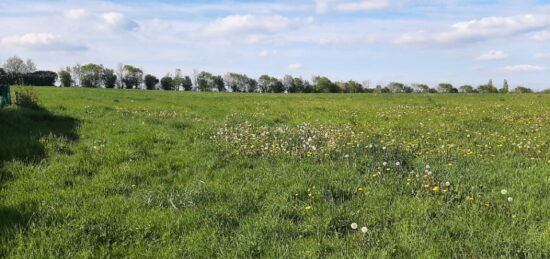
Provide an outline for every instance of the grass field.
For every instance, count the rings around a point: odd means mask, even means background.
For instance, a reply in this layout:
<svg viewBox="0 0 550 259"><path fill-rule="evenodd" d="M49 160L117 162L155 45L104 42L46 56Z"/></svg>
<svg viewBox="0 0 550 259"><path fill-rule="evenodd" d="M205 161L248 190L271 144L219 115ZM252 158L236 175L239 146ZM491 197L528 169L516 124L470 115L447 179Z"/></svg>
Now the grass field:
<svg viewBox="0 0 550 259"><path fill-rule="evenodd" d="M374 257L438 257L443 258L550 257L550 95L385 95L367 94L345 95L276 95L154 92L123 90L35 88L45 110L35 111L11 107L0 111L0 257L173 257L194 258L217 257Z"/></svg>

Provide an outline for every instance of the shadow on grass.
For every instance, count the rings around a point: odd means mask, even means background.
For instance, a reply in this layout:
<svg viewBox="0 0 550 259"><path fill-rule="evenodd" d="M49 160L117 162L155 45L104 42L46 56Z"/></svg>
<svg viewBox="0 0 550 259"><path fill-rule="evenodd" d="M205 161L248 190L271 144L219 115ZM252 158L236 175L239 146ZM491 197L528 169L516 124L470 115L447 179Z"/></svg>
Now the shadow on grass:
<svg viewBox="0 0 550 259"><path fill-rule="evenodd" d="M44 145L40 141L41 138L51 135L57 137L63 137L70 141L74 141L78 139L77 129L79 121L71 117L55 115L44 109L36 110L13 108L0 110L0 168L7 161L35 162L45 158L46 154Z"/></svg>
<svg viewBox="0 0 550 259"><path fill-rule="evenodd" d="M44 137L51 136L64 138L70 141L74 141L78 139L77 129L79 121L71 117L55 115L44 109L35 110L11 107L6 109L0 109L0 189L9 182L14 180L14 176L6 164L13 161L18 161L24 163L31 163L39 161L47 157L46 149L44 145L40 140ZM28 213L29 209L24 209L16 207L9 207L0 204L0 241L5 242L9 240L17 233L18 229L25 229L32 215ZM0 245L0 257L3 257L8 252L4 245ZM33 206L29 204L23 206Z"/></svg>

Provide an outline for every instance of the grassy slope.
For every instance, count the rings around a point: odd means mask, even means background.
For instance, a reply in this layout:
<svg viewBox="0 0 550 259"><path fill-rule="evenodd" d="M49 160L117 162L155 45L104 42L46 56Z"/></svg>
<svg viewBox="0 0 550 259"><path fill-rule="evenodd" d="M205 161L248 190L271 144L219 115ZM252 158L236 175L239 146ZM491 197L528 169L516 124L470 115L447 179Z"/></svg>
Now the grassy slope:
<svg viewBox="0 0 550 259"><path fill-rule="evenodd" d="M477 257L550 257L550 148L550 95L259 95L151 92L114 90L37 88L39 97L48 111L36 112L11 108L0 111L0 255L31 257L131 256L136 257L259 257L371 256L376 257ZM292 127L306 123L339 129L347 125L357 132L366 132L356 140L362 145L377 144L375 152L365 149L345 149L333 151L331 159L301 158L291 155L244 155L235 153L247 147L212 140L211 136L226 124L238 128L247 122L256 127L274 128L284 125ZM370 229L367 235L348 227L353 221ZM432 188L448 181L451 185L447 194ZM424 168L428 163L433 174L427 177ZM385 160L391 165L386 167L381 165ZM392 166L399 160L402 166Z"/></svg>

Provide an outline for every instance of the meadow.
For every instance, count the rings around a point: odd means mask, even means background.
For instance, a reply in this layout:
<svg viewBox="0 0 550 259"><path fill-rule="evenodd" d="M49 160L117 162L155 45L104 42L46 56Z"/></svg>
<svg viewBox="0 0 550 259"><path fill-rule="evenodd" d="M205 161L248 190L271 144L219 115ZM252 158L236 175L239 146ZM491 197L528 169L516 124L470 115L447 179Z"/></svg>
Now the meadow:
<svg viewBox="0 0 550 259"><path fill-rule="evenodd" d="M142 258L276 257L281 258L355 257L388 258L496 258L550 258L550 95L526 94L330 94L253 94L203 93L36 87L35 91L44 109L31 110L14 106L0 110L0 257L41 258L121 257Z"/></svg>

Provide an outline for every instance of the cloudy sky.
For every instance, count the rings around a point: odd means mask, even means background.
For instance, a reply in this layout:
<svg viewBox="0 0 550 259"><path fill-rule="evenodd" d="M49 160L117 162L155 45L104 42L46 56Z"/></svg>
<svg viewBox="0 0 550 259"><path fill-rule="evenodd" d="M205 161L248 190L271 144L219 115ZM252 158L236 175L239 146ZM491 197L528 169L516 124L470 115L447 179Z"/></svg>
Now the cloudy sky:
<svg viewBox="0 0 550 259"><path fill-rule="evenodd" d="M237 1L173 1L76 1L0 0L0 62L11 56L33 59L40 69L57 70L67 65L92 62L114 67L119 63L132 64L143 68L145 72L161 76L180 67L188 75L195 69L211 71L215 73L238 72L256 76L266 73L276 76L291 74L309 79L313 75L325 75L337 80L354 79L360 81L369 80L372 85L393 81L435 84L443 82L478 85L492 79L498 87L507 78L512 86L523 85L538 89L550 88L550 0L351 0Z"/></svg>

